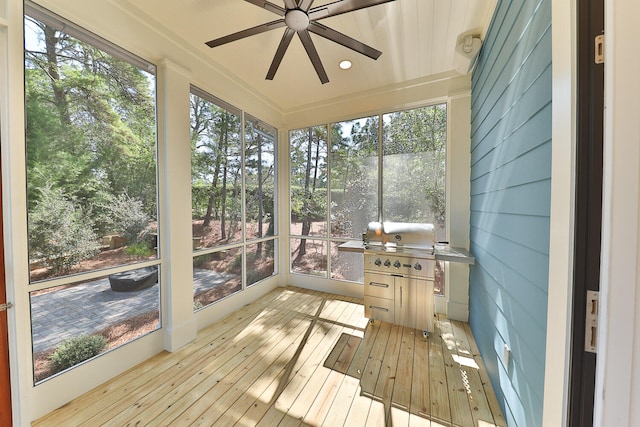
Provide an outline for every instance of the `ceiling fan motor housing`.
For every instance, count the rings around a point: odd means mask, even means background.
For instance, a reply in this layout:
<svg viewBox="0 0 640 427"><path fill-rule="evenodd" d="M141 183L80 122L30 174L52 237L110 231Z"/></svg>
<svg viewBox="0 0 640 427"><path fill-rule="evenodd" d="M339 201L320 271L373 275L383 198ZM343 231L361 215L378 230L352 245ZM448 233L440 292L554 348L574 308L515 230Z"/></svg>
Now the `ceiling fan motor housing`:
<svg viewBox="0 0 640 427"><path fill-rule="evenodd" d="M308 15L303 11L299 9L292 9L287 11L284 20L287 27L295 31L300 31L305 30L308 28L310 21Z"/></svg>

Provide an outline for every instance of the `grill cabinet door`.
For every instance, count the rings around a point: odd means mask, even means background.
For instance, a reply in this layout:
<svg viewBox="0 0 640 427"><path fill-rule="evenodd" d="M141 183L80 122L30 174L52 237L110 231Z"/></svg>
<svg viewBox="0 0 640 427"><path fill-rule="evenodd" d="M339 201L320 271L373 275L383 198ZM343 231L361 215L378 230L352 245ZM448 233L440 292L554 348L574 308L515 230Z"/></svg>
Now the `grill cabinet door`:
<svg viewBox="0 0 640 427"><path fill-rule="evenodd" d="M402 277L394 277L395 281L395 323L404 326L415 328L415 315L416 307L415 286L411 283L413 279Z"/></svg>
<svg viewBox="0 0 640 427"><path fill-rule="evenodd" d="M415 324L415 328L422 331L434 332L434 280L412 279L412 286L415 290L414 296L416 301Z"/></svg>
<svg viewBox="0 0 640 427"><path fill-rule="evenodd" d="M395 323L401 325L424 331L433 332L433 308L434 304L433 295L433 281L413 278L395 277Z"/></svg>

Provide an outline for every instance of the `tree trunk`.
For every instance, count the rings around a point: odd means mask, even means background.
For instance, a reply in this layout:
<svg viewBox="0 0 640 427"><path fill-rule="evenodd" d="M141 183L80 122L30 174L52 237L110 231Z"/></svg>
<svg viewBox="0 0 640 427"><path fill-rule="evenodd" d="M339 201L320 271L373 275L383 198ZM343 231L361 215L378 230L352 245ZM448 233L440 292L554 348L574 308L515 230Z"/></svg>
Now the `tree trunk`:
<svg viewBox="0 0 640 427"><path fill-rule="evenodd" d="M230 218L229 230L227 234L229 239L233 239L237 230L237 226L238 222L236 212L235 210L232 210ZM235 201L238 201L239 189L238 183L240 175L240 168L234 173L234 177L232 187L232 199L234 202L235 207Z"/></svg>
<svg viewBox="0 0 640 427"><path fill-rule="evenodd" d="M217 192L217 188L221 166L222 159L220 154L221 152L221 147L217 147L218 154L216 155L215 166L209 199L209 200L203 223L203 228L209 227L212 217L215 217L214 213L215 205L215 200ZM224 135L223 130L220 130L219 140L223 142Z"/></svg>
<svg viewBox="0 0 640 427"><path fill-rule="evenodd" d="M228 170L227 161L227 136L225 132L224 152L225 161L222 170L223 175L222 176L221 199L220 220L220 224L221 240L225 240L227 238L226 231L226 212L227 190L227 168Z"/></svg>
<svg viewBox="0 0 640 427"><path fill-rule="evenodd" d="M71 124L68 102L64 90L61 85L56 47L58 40L56 36L56 30L49 26L45 25L43 29L44 30L47 64L47 68L46 72L52 81L52 86L54 97L54 103L59 113L61 123L66 127Z"/></svg>
<svg viewBox="0 0 640 427"><path fill-rule="evenodd" d="M214 176L214 180L211 186L207 208L204 218L203 223L203 228L209 227L211 219L213 215L213 212L215 201L217 182L217 180Z"/></svg>
<svg viewBox="0 0 640 427"><path fill-rule="evenodd" d="M263 189L262 176L262 136L258 134L257 139L257 176L258 186L257 190L258 206L258 221L257 228L258 238L263 238L263 227L264 205ZM262 242L259 242L256 250L256 254L259 258L262 254Z"/></svg>
<svg viewBox="0 0 640 427"><path fill-rule="evenodd" d="M302 208L303 215L302 230L301 234L303 237L300 241L300 244L297 251L298 253L293 263L299 262L306 253L306 240L304 236L308 236L311 228L311 214L310 210L311 190L310 188L311 174L312 148L313 140L312 128L309 128L306 166L305 175L305 185L303 209Z"/></svg>

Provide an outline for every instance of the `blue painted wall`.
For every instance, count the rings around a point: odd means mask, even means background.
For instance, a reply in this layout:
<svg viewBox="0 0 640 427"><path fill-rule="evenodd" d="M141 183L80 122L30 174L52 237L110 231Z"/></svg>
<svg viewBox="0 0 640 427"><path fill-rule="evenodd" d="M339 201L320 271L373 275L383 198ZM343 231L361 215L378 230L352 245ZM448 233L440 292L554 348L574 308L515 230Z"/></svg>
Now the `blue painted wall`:
<svg viewBox="0 0 640 427"><path fill-rule="evenodd" d="M551 0L500 0L498 4L472 79L471 192L471 249L478 263L470 269L470 323L509 426L542 426L542 418L547 306L551 161ZM503 348L506 343L512 349L511 358L506 366L503 359Z"/></svg>

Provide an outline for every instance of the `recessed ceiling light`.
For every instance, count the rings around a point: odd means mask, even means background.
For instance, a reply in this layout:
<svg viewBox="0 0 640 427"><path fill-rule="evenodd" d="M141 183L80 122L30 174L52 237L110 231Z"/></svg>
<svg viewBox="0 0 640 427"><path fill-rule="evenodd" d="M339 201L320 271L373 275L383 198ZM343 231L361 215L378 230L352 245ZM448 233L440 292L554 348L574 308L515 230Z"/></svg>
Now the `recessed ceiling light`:
<svg viewBox="0 0 640 427"><path fill-rule="evenodd" d="M339 63L339 67L344 70L347 70L351 68L352 66L352 62L348 60L343 60Z"/></svg>

